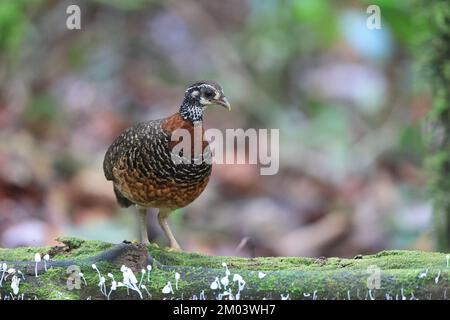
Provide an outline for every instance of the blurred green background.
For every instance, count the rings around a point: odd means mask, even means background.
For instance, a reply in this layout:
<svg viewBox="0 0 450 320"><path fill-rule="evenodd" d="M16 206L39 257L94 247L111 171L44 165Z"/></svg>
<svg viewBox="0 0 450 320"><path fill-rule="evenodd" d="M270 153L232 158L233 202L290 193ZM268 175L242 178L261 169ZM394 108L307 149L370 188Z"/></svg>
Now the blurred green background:
<svg viewBox="0 0 450 320"><path fill-rule="evenodd" d="M215 165L209 187L194 203L172 215L171 220L178 238L187 250L214 254L259 255L350 256L392 248L432 249L431 228L431 205L426 193L426 174L422 168L426 152L422 131L424 115L430 110L431 100L418 73L412 50L421 33L413 29L411 16L415 8L410 1L326 1L320 0L276 1L168 1L148 0L112 1L0 0L0 247L51 245L59 234L116 242L137 238L134 209L118 209L111 186L103 177L102 160L108 146L122 130L138 121L164 117L177 111L186 86L200 79L213 79L221 84L233 107L230 113L213 110L207 111L206 128L280 128L280 172L274 176L259 176L259 167L252 165ZM81 9L81 30L66 30L66 7L77 3ZM380 5L382 30L368 30L366 8L371 4ZM165 241L153 214L150 225L152 239L163 245Z"/></svg>

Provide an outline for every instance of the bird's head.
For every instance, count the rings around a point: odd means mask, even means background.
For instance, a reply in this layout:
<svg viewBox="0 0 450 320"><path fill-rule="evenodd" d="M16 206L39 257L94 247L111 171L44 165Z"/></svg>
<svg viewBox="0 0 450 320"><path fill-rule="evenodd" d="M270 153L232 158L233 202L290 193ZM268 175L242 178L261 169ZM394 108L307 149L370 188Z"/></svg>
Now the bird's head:
<svg viewBox="0 0 450 320"><path fill-rule="evenodd" d="M218 105L231 110L231 107L220 85L213 81L205 80L207 81L200 81L193 84L188 87L185 92L184 100L180 108L180 113L183 119L195 122L202 121L203 117L203 111L210 105Z"/></svg>
<svg viewBox="0 0 450 320"><path fill-rule="evenodd" d="M213 81L206 80L197 82L188 87L185 92L185 100L192 102L199 105L203 108L207 107L209 105L219 105L228 109L230 111L231 107L228 100L224 94L221 86L217 83Z"/></svg>

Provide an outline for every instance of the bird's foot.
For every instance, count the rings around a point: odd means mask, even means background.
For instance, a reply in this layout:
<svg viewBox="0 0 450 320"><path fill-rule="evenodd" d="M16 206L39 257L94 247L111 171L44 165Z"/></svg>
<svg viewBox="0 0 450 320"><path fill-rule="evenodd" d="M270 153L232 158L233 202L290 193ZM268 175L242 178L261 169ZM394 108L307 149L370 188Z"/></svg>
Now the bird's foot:
<svg viewBox="0 0 450 320"><path fill-rule="evenodd" d="M178 245L178 243L174 244L171 244L171 245L168 249L169 252L181 252L185 251Z"/></svg>
<svg viewBox="0 0 450 320"><path fill-rule="evenodd" d="M132 244L137 245L142 244L146 246L150 245L150 241L147 239L143 239L139 240L135 239L131 241Z"/></svg>

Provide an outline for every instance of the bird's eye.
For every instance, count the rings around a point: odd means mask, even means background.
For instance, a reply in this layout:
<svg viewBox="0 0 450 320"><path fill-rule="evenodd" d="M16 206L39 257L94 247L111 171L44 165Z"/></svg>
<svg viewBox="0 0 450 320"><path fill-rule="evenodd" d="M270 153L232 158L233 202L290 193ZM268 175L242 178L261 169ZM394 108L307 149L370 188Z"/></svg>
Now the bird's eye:
<svg viewBox="0 0 450 320"><path fill-rule="evenodd" d="M206 89L204 92L204 97L208 99L213 98L215 94L213 90L209 89Z"/></svg>

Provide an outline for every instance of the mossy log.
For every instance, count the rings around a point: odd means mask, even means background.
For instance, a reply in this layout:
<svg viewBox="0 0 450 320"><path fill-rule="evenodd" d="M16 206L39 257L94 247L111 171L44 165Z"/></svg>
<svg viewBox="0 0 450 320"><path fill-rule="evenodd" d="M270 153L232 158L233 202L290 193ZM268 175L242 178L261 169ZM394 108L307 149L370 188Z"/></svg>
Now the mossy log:
<svg viewBox="0 0 450 320"><path fill-rule="evenodd" d="M0 291L2 299L109 299L128 299L152 299L226 299L230 298L251 299L357 299L448 299L447 292L449 285L449 255L442 253L411 251L385 251L374 255L358 256L353 259L329 258L299 258L295 257L251 258L226 257L174 252L152 245L146 247L129 243L115 245L98 241L87 241L71 238L63 238L61 246L36 248L0 249L0 261L7 264L8 271L0 272L2 285ZM122 264L134 271L140 292L124 287L111 291L112 277L118 282L123 282ZM78 266L84 278L80 278L80 289L74 288L73 265ZM49 261L34 262L35 253L51 256ZM18 293L14 294L12 284L14 276L20 280ZM103 293L99 285L101 277L105 278ZM238 296L239 276L244 280L245 284L241 281L241 290ZM226 273L229 269L228 286L224 286ZM148 264L153 267L148 275ZM222 283L213 285L217 278ZM99 272L92 268L94 262ZM139 288L139 282L146 286ZM167 285L170 280L172 289ZM14 274L10 268L16 269ZM231 292L228 296L224 291Z"/></svg>
<svg viewBox="0 0 450 320"><path fill-rule="evenodd" d="M415 28L418 32L421 43L417 48L418 63L426 77L426 82L431 90L433 103L428 118L429 135L428 140L431 152L427 159L427 166L430 174L429 185L434 207L434 230L437 250L450 250L450 130L450 45L450 2L443 0L420 0L418 6L417 15L415 21Z"/></svg>

